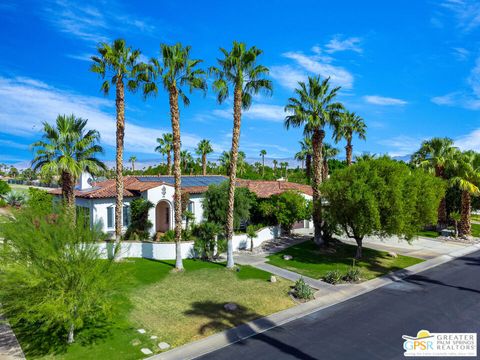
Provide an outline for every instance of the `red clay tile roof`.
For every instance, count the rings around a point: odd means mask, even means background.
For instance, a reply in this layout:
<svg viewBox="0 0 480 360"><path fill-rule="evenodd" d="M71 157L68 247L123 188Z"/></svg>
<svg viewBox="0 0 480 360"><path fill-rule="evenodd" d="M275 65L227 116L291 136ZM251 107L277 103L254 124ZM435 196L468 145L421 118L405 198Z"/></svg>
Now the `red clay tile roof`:
<svg viewBox="0 0 480 360"><path fill-rule="evenodd" d="M279 194L288 190L296 190L311 196L313 193L311 186L289 182L277 181L245 180L237 179L237 186L246 187L260 198L266 198L275 194ZM75 196L81 198L92 199L111 198L116 196L115 180L111 179L105 181L94 183L93 189L83 190L75 190ZM139 193L162 185L173 186L163 182L147 181L139 181L137 176L126 176L124 179L124 197L129 197L138 196ZM192 194L201 194L208 190L208 186L192 186L181 188L186 192ZM49 192L56 195L61 195L61 189L54 189Z"/></svg>
<svg viewBox="0 0 480 360"><path fill-rule="evenodd" d="M311 186L291 182L279 181L248 180L243 180L239 179L237 182L237 186L243 187L247 187L251 191L255 193L259 198L267 198L273 195L282 193L288 190L295 190L308 195L313 196L313 190Z"/></svg>

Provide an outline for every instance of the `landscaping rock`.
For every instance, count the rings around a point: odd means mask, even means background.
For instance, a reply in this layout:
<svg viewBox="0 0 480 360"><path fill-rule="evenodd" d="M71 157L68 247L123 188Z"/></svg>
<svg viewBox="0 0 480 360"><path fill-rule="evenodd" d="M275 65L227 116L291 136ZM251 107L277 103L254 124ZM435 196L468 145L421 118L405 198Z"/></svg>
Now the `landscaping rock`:
<svg viewBox="0 0 480 360"><path fill-rule="evenodd" d="M393 258L397 258L398 256L395 252L391 251L387 253L389 254L388 255Z"/></svg>
<svg viewBox="0 0 480 360"><path fill-rule="evenodd" d="M270 280L271 283L276 283L277 281L276 277L273 275L271 275Z"/></svg>
<svg viewBox="0 0 480 360"><path fill-rule="evenodd" d="M237 310L238 306L234 303L228 303L224 305L224 309L227 311L232 312Z"/></svg>
<svg viewBox="0 0 480 360"><path fill-rule="evenodd" d="M289 255L285 255L284 254L283 259L289 261L287 260L292 260L293 258L293 256Z"/></svg>
<svg viewBox="0 0 480 360"><path fill-rule="evenodd" d="M144 329L138 329L137 331L141 334L145 334L146 332L146 330Z"/></svg>
<svg viewBox="0 0 480 360"><path fill-rule="evenodd" d="M455 231L453 230L448 229L444 229L442 230L441 231L441 236L448 237L454 237L455 235Z"/></svg>
<svg viewBox="0 0 480 360"><path fill-rule="evenodd" d="M153 340L154 340L158 338L156 335L153 335L149 338Z"/></svg>
<svg viewBox="0 0 480 360"><path fill-rule="evenodd" d="M141 351L143 354L148 355L154 354L153 353L150 349L146 348L142 348Z"/></svg>
<svg viewBox="0 0 480 360"><path fill-rule="evenodd" d="M170 345L169 344L165 342L162 342L158 344L159 348L163 351L169 349L170 347Z"/></svg>

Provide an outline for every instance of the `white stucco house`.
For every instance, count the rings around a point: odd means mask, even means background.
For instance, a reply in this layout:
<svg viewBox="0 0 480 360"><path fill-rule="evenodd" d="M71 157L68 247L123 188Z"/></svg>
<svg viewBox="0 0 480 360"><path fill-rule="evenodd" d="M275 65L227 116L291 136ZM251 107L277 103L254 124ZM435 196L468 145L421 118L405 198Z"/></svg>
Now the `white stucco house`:
<svg viewBox="0 0 480 360"><path fill-rule="evenodd" d="M151 235L153 236L157 233L162 233L174 228L175 222L173 202L174 192L174 176L161 175L157 176L124 176L124 203L122 221L123 232L127 230L130 220L130 202L137 198L144 198L155 205L149 212L149 219L152 223ZM75 190L77 206L83 208L88 215L92 226L99 223L104 232L113 234L115 227L115 203L116 197L115 180L107 180L100 182L95 182L88 173L83 173ZM189 194L189 201L188 210L194 214L196 223L204 221L202 201L209 185L222 183L229 178L218 175L199 176L195 175L182 175L181 183L183 192ZM247 187L260 198L267 198L274 194L278 194L288 190L297 190L308 199L312 199L312 187L305 185L282 181L239 180L237 182L238 187ZM305 221L296 227L309 227L309 221ZM50 191L59 197L62 190L57 189Z"/></svg>

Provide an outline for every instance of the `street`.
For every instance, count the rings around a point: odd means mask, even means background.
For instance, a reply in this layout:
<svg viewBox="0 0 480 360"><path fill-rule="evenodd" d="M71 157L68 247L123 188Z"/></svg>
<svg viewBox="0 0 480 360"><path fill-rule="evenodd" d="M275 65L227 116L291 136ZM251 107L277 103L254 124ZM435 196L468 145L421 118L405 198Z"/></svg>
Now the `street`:
<svg viewBox="0 0 480 360"><path fill-rule="evenodd" d="M415 336L419 330L424 329L433 332L480 332L480 252L476 252L347 301L257 335L242 342L236 343L201 357L198 359L226 359L230 360L265 359L356 359L404 359L402 335Z"/></svg>

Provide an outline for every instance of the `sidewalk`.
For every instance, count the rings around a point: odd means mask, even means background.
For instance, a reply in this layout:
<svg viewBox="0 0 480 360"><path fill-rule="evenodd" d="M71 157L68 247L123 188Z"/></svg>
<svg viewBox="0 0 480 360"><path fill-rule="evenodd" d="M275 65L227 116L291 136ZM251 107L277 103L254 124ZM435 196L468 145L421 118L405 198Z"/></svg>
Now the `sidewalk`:
<svg viewBox="0 0 480 360"><path fill-rule="evenodd" d="M14 360L25 359L23 352L17 340L15 335L8 324L4 320L1 316L0 318L0 360Z"/></svg>
<svg viewBox="0 0 480 360"><path fill-rule="evenodd" d="M425 238L421 238L415 245L398 243L394 240L381 242L377 239L369 239L365 243L365 247L378 248L383 250L396 251L400 254L413 255L411 254L423 255L426 261L398 271L359 284L331 285L318 280L303 277L306 282L316 282L312 286L318 288L315 299L271 315L213 335L208 337L151 357L150 360L183 360L192 359L250 337L299 318L379 288L417 273L421 272L476 251L480 251L480 244L468 245L449 242L441 242ZM250 265L292 280L296 276L301 276L265 263L265 254L237 256L237 262Z"/></svg>

